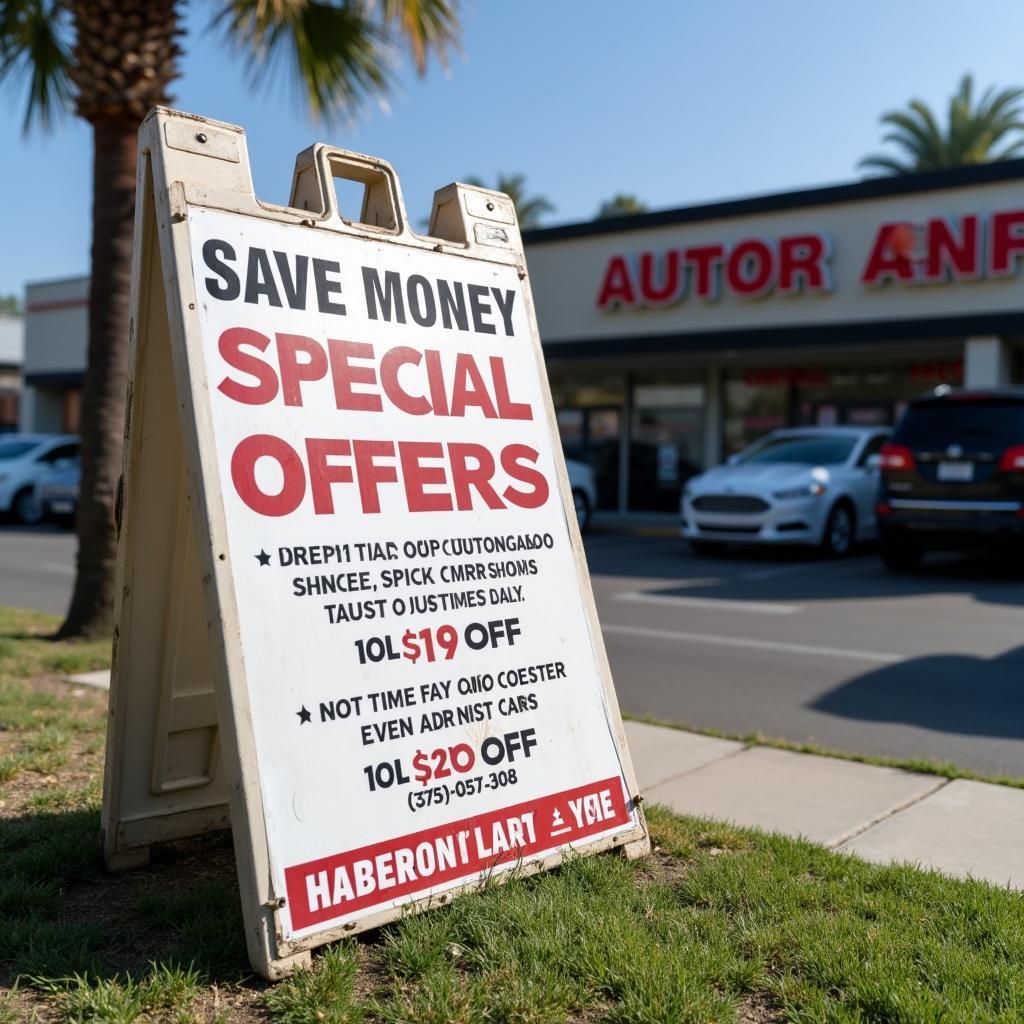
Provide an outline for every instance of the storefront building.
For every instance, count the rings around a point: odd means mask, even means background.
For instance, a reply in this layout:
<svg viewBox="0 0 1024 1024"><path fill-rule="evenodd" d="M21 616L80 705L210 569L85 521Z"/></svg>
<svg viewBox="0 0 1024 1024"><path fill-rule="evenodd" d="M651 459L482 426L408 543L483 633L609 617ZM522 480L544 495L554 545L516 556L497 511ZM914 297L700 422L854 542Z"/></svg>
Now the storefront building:
<svg viewBox="0 0 1024 1024"><path fill-rule="evenodd" d="M1019 160L556 227L524 234L534 299L565 451L595 465L601 508L622 512L673 511L683 480L771 430L794 424L892 424L910 399L939 385L993 386L1024 382L1024 160ZM76 431L87 341L88 277L28 285L21 430Z"/></svg>
<svg viewBox="0 0 1024 1024"><path fill-rule="evenodd" d="M88 334L88 276L29 284L26 289L25 348L20 418L20 429L27 432L73 433L78 431L81 390L85 371Z"/></svg>
<svg viewBox="0 0 1024 1024"><path fill-rule="evenodd" d="M0 313L0 432L9 432L17 429L21 379L21 368L24 356L24 323L21 315Z"/></svg>
<svg viewBox="0 0 1024 1024"><path fill-rule="evenodd" d="M682 481L776 427L815 424L890 424L913 397L940 385L998 386L1024 380L1024 160L733 201L534 231L525 236L532 285L560 428L567 453L590 461L597 471L601 506L618 512L675 510Z"/></svg>

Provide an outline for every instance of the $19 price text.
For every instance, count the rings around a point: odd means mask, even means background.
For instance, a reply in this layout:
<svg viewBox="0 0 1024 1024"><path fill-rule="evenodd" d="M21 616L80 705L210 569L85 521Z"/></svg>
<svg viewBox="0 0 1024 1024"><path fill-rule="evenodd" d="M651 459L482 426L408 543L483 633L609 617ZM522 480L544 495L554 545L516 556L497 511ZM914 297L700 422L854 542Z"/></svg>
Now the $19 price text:
<svg viewBox="0 0 1024 1024"><path fill-rule="evenodd" d="M468 623L460 632L455 626L448 624L417 630L407 629L402 636L400 652L397 648L391 635L354 640L354 644L360 665L404 658L415 664L422 658L427 662L452 661L461 642L475 651L507 645L513 647L521 631L518 617Z"/></svg>

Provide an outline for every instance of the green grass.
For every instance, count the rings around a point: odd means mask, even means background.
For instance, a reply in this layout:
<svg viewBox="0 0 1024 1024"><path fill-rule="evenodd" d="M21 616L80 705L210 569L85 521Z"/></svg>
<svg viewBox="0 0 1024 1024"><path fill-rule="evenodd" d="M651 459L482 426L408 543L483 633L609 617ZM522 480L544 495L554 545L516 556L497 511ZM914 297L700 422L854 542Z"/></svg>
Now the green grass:
<svg viewBox="0 0 1024 1024"><path fill-rule="evenodd" d="M71 674L109 667L111 644L109 640L53 643L48 638L60 625L60 618L37 612L0 606L0 677L24 678L45 673Z"/></svg>
<svg viewBox="0 0 1024 1024"><path fill-rule="evenodd" d="M15 636L49 628L48 620L0 611L0 722L12 724L0 736L10 773L0 779L0 1024L31 1019L108 1024L221 1024L270 1020L282 1024L514 1024L788 1021L796 1024L890 1022L1018 1022L1024 1019L1024 895L980 883L954 880L905 866L879 867L797 840L674 815L656 806L649 811L655 853L635 863L611 856L572 860L557 871L488 887L446 906L316 953L312 969L270 987L248 971L229 835L214 835L156 850L151 868L111 879L102 874L98 843L103 701L35 680L74 658L78 667L98 667L104 652Z"/></svg>
<svg viewBox="0 0 1024 1024"><path fill-rule="evenodd" d="M771 1009L778 1020L834 1022L1021 1021L1024 1017L1024 897L980 883L955 881L907 867L881 868L796 840L677 817L655 807L650 823L661 852L654 862L628 863L613 857L578 859L552 874L530 878L461 899L449 907L389 927L372 947L352 941L319 958L315 969L276 986L266 1002L274 1018L289 1024L320 1019L398 1022L467 1021L550 1022L589 1018L631 1024L667 1021L734 1022L752 1000ZM360 1000L354 990L358 969L370 954L386 977L372 998ZM328 999L331 1017L318 1017Z"/></svg>
<svg viewBox="0 0 1024 1024"><path fill-rule="evenodd" d="M290 979L267 992L263 1003L275 1020L283 1024L360 1024L365 1018L356 996L356 985L359 968L357 946L349 941L328 949L319 957L315 971L301 971Z"/></svg>
<svg viewBox="0 0 1024 1024"><path fill-rule="evenodd" d="M653 716L624 714L625 719L706 736L740 742L749 746L763 746L800 753L804 753L908 771L935 775L952 780L959 779L979 781L1016 788L1024 788L1024 778L1013 776L989 775L962 768L951 762L943 762L921 758L902 758L862 754L840 750L813 743L802 743L765 735L759 732L744 734L736 734L712 728L692 726L688 724L665 720Z"/></svg>
<svg viewBox="0 0 1024 1024"><path fill-rule="evenodd" d="M199 994L204 979L192 969L153 964L145 975L138 979L129 976L94 979L80 975L64 979L32 979L38 988L54 997L55 1008L67 1020L77 1022L101 1022L105 1024L130 1024L142 1018L152 1020L161 1017L182 1020L188 1020L188 1010Z"/></svg>
<svg viewBox="0 0 1024 1024"><path fill-rule="evenodd" d="M94 714L95 700L82 702L50 689L25 687L21 681L27 678L56 677L110 667L110 642L54 643L46 638L60 625L57 617L0 606L0 734L0 785L9 783L25 773L52 775L67 766L79 747L85 747L97 755L101 747L96 742L102 735L103 721Z"/></svg>
<svg viewBox="0 0 1024 1024"><path fill-rule="evenodd" d="M16 990L12 990L0 995L0 1024L17 1024L19 1018L18 1009L16 1004L17 994Z"/></svg>

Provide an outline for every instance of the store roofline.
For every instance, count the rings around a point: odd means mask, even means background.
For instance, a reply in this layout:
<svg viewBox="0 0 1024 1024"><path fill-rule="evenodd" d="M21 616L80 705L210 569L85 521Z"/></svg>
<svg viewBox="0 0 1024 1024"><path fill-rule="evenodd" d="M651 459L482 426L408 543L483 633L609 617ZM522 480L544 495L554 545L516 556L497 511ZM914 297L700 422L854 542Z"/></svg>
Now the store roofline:
<svg viewBox="0 0 1024 1024"><path fill-rule="evenodd" d="M69 284L81 282L88 282L90 275L86 273L66 277L41 279L25 282L24 289Z"/></svg>
<svg viewBox="0 0 1024 1024"><path fill-rule="evenodd" d="M754 351L760 348L820 346L826 348L831 344L854 342L897 340L903 342L951 340L961 340L974 335L1019 335L1024 333L1024 311L994 314L978 314L950 317L790 325L766 328L746 328L709 331L622 335L543 341L543 350L547 358L571 359L624 354L645 355L691 352L717 353L726 350Z"/></svg>
<svg viewBox="0 0 1024 1024"><path fill-rule="evenodd" d="M562 240L619 233L650 228L720 219L953 188L1024 179L1024 158L979 165L958 167L909 175L876 177L845 184L769 194L611 218L593 220L525 231L521 235L526 245Z"/></svg>
<svg viewBox="0 0 1024 1024"><path fill-rule="evenodd" d="M23 383L28 386L46 388L57 388L80 387L84 384L84 369L36 370L22 368Z"/></svg>

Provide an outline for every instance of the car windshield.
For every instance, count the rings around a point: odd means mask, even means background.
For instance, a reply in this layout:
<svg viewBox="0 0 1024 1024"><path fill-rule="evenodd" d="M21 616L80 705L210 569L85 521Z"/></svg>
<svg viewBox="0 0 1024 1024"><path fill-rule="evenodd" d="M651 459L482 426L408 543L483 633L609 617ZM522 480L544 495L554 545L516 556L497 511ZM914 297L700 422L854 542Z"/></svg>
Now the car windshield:
<svg viewBox="0 0 1024 1024"><path fill-rule="evenodd" d="M34 441L19 441L12 440L0 442L0 460L10 460L20 457L34 449L38 443Z"/></svg>
<svg viewBox="0 0 1024 1024"><path fill-rule="evenodd" d="M737 461L741 464L785 463L815 465L834 465L844 463L849 457L856 443L855 437L820 435L770 437L741 455Z"/></svg>

